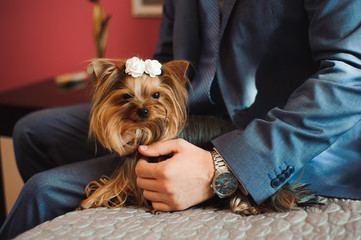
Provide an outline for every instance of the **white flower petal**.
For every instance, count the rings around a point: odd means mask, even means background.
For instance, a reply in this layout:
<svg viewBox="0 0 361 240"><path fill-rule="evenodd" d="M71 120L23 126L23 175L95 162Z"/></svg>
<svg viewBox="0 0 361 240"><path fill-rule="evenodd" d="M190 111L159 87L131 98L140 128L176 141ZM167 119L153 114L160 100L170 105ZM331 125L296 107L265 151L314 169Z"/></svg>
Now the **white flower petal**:
<svg viewBox="0 0 361 240"><path fill-rule="evenodd" d="M126 63L126 67L125 72L133 77L139 77L143 75L145 69L145 65L144 61L138 58L139 57L134 57L132 58L127 60Z"/></svg>
<svg viewBox="0 0 361 240"><path fill-rule="evenodd" d="M162 65L159 61L155 60L153 60L147 59L145 62L145 69L144 69L146 73L150 75L152 77L154 77L161 74L162 71L161 70Z"/></svg>

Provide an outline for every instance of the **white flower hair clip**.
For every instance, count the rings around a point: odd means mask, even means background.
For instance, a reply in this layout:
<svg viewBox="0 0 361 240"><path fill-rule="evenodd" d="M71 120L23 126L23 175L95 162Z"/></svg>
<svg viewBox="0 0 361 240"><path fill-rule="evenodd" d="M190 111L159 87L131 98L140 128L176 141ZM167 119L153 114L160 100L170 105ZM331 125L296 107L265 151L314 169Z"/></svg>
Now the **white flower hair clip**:
<svg viewBox="0 0 361 240"><path fill-rule="evenodd" d="M159 75L162 73L161 69L162 65L159 61L155 60L152 60L148 59L145 61L142 60L137 57L132 57L134 58L131 58L126 61L126 65L125 72L129 75L136 78L141 76L145 73L149 75L150 77L154 77Z"/></svg>

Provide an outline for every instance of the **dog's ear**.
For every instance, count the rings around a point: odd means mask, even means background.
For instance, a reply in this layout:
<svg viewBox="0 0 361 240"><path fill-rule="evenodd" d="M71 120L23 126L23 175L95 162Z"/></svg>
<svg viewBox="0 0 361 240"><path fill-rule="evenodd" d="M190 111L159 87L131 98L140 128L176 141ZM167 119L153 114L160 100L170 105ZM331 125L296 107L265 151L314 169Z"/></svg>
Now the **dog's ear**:
<svg viewBox="0 0 361 240"><path fill-rule="evenodd" d="M103 59L94 59L88 67L88 73L91 74L92 78L93 81L97 81L104 72L104 71L110 67L115 66L113 65L115 64L110 61Z"/></svg>
<svg viewBox="0 0 361 240"><path fill-rule="evenodd" d="M174 60L164 64L164 66L172 72L172 74L176 75L178 79L181 79L185 83L187 78L186 77L186 73L189 66L189 62L184 60Z"/></svg>
<svg viewBox="0 0 361 240"><path fill-rule="evenodd" d="M99 80L104 79L104 74L108 75L109 74L113 71L117 69L120 70L124 68L125 62L120 60L116 60L100 59L94 59L88 67L88 72L91 76L93 81L95 82ZM119 65L116 65L115 62L119 62Z"/></svg>

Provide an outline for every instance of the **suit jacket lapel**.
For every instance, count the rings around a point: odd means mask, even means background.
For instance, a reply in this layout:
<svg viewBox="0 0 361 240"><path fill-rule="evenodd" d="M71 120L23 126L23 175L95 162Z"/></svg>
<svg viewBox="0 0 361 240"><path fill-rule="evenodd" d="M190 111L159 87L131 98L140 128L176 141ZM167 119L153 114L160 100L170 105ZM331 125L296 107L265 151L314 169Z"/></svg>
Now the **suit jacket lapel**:
<svg viewBox="0 0 361 240"><path fill-rule="evenodd" d="M220 35L220 39L222 39L223 34L227 25L228 21L234 6L237 1L238 0L225 0L224 3L222 17L221 29Z"/></svg>

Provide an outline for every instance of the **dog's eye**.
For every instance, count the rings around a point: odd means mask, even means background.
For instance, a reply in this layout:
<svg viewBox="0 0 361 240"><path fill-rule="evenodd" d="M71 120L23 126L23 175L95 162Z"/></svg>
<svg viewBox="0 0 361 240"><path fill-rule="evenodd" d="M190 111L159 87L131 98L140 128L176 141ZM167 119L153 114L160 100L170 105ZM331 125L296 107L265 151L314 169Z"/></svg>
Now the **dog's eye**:
<svg viewBox="0 0 361 240"><path fill-rule="evenodd" d="M128 100L133 98L134 97L130 94L124 94L123 97L123 99Z"/></svg>
<svg viewBox="0 0 361 240"><path fill-rule="evenodd" d="M159 92L155 92L152 96L153 99L159 99L160 97L160 93Z"/></svg>

